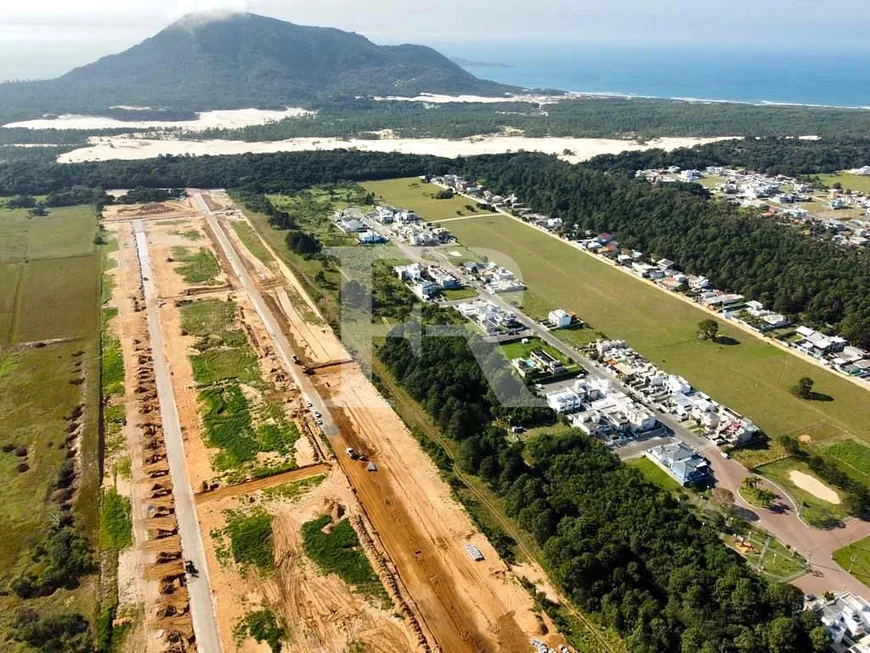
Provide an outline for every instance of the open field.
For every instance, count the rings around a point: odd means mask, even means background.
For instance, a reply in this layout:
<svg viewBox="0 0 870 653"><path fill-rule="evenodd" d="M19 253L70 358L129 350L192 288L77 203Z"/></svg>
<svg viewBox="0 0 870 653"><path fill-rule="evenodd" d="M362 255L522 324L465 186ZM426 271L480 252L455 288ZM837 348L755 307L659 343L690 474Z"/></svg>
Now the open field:
<svg viewBox="0 0 870 653"><path fill-rule="evenodd" d="M504 355L509 361L518 358L528 358L531 352L535 350L542 350L567 365L571 362L556 349L536 337L531 337L504 343L500 346ZM529 340L525 343L521 340Z"/></svg>
<svg viewBox="0 0 870 653"><path fill-rule="evenodd" d="M706 312L652 287L545 234L506 216L486 216L451 223L451 230L466 245L482 248L494 259L521 273L533 294L550 309L557 307L576 312L592 330L625 340L647 358L669 372L679 374L721 402L750 417L772 437L786 432L809 433L817 443L848 432L870 443L870 411L865 410L869 393L853 384L723 322L719 332L740 344L726 346L697 340L697 323L709 316ZM834 398L833 402L809 402L796 398L789 390L803 375L815 379L817 390Z"/></svg>
<svg viewBox="0 0 870 653"><path fill-rule="evenodd" d="M870 448L852 440L847 440L830 445L822 450L822 454L825 458L833 460L848 475L858 481L870 486Z"/></svg>
<svg viewBox="0 0 870 653"><path fill-rule="evenodd" d="M819 479L806 464L790 458L759 466L755 471L764 477L769 479L785 490L797 504L802 517L812 525L823 525L828 522L841 520L848 516L841 503L833 503L827 499L835 497L842 502L842 498L838 492ZM810 483L807 479L815 482Z"/></svg>
<svg viewBox="0 0 870 653"><path fill-rule="evenodd" d="M13 341L18 343L57 338L81 337L96 333L99 325L99 318L96 306L100 293L100 261L98 256L90 255L71 258L36 260L25 265L18 295Z"/></svg>
<svg viewBox="0 0 870 653"><path fill-rule="evenodd" d="M68 207L50 208L48 216L30 218L25 210L0 210L0 263L19 261L26 259L60 258L84 255L96 251L93 241L96 231L97 223L92 206L76 206Z"/></svg>
<svg viewBox="0 0 870 653"><path fill-rule="evenodd" d="M681 488L680 484L672 477L654 462L644 456L628 462L627 465L636 469L642 474L647 481L666 491L671 491Z"/></svg>
<svg viewBox="0 0 870 653"><path fill-rule="evenodd" d="M476 201L460 195L456 195L449 199L435 199L435 195L444 189L437 185L425 183L416 177L362 183L363 188L389 204L401 209L413 209L423 220L432 221L478 214L487 214Z"/></svg>
<svg viewBox="0 0 870 653"><path fill-rule="evenodd" d="M834 184L839 182L843 188L865 193L870 192L870 176L866 176L846 173L834 174L820 174L814 176L828 187L833 187Z"/></svg>
<svg viewBox="0 0 870 653"><path fill-rule="evenodd" d="M4 489L0 511L5 533L0 548L0 642L4 651L24 651L23 645L8 640L15 616L21 608L30 608L41 615L79 612L95 627L100 602L99 575L66 570L67 556L56 551L62 504L71 503L72 529L98 552L99 504L99 431L100 363L98 346L100 286L100 259L92 243L96 222L90 206L53 211L51 217L31 220L14 211L0 211L0 262L0 298L0 483ZM22 599L9 583L26 572L36 572L37 585L48 567L58 569L63 582L80 578L78 589L56 589L45 596ZM66 339L43 347L13 348L10 343L52 338Z"/></svg>
<svg viewBox="0 0 870 653"><path fill-rule="evenodd" d="M849 573L857 579L866 585L870 585L870 536L852 543L835 551L833 555L835 561Z"/></svg>

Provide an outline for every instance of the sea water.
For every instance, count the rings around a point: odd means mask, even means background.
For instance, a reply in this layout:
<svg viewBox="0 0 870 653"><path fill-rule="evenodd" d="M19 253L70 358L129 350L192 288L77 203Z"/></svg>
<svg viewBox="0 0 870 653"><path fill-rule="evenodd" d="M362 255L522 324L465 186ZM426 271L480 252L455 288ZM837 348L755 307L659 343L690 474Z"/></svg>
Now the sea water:
<svg viewBox="0 0 870 653"><path fill-rule="evenodd" d="M736 47L718 46L665 47L661 46L561 45L483 42L464 44L445 44L440 49L448 55L476 62L495 63L502 66L465 65L466 69L480 77L523 87L658 97L721 100L757 103L782 103L870 107L870 49L821 50L806 44L775 48L758 45Z"/></svg>

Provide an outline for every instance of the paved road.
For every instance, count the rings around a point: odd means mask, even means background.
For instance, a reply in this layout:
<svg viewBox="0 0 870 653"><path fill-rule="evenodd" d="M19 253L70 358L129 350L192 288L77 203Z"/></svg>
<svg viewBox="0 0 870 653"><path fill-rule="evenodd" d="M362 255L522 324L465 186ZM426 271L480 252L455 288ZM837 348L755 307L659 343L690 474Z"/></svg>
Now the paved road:
<svg viewBox="0 0 870 653"><path fill-rule="evenodd" d="M157 291L153 279L147 240L142 221L137 219L133 224L146 305L149 335L152 348L156 385L169 467L172 480L176 515L184 558L192 562L200 574L196 577L187 577L192 621L198 650L204 653L218 653L222 650L215 613L214 599L211 588L208 568L192 490L187 475L182 435L173 389L163 347L162 331L159 319Z"/></svg>

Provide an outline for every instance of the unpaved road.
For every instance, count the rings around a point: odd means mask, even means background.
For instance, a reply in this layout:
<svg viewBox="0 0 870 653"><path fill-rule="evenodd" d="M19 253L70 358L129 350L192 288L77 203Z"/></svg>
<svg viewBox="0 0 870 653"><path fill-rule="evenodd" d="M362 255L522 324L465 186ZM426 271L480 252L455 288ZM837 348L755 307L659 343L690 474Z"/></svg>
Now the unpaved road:
<svg viewBox="0 0 870 653"><path fill-rule="evenodd" d="M380 539L416 605L423 622L443 651L528 651L530 636L540 636L531 599L504 563L455 502L430 459L405 428L398 416L367 380L357 365L344 366L340 374L308 378L292 361L293 350L223 230L199 193L193 192L194 202L206 216L221 248L267 330L284 365L305 395L323 415L323 431L329 436L338 457ZM370 474L362 463L350 460L343 450L347 445L366 449L377 463L380 471ZM462 545L471 541L482 549L487 559L480 563L472 562ZM547 640L562 641L551 633ZM335 413L326 410L325 398Z"/></svg>
<svg viewBox="0 0 870 653"><path fill-rule="evenodd" d="M190 560L199 572L197 577L188 576L187 583L190 599L190 608L198 650L202 653L219 653L222 649L217 626L208 570L193 494L187 475L181 429L169 372L165 356L158 310L158 298L150 260L147 238L142 221L136 220L134 224L135 239L139 260L147 313L149 335L152 347L155 377L167 455L172 481L178 527L185 559Z"/></svg>
<svg viewBox="0 0 870 653"><path fill-rule="evenodd" d="M208 492L198 493L195 497L197 505L245 494L249 494L257 491L277 487L285 484L303 480L328 473L332 467L325 463L318 463L264 478L227 486Z"/></svg>

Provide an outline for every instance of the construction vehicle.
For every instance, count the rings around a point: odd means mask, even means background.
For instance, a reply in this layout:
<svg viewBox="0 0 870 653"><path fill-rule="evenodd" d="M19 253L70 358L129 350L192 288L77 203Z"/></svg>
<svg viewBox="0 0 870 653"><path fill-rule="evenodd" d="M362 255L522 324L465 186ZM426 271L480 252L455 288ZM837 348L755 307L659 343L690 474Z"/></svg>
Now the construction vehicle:
<svg viewBox="0 0 870 653"><path fill-rule="evenodd" d="M198 571L194 564L190 559L185 562L185 570L187 574L194 578L198 576Z"/></svg>
<svg viewBox="0 0 870 653"><path fill-rule="evenodd" d="M354 460L358 457L355 451L352 447L348 447L346 450L347 455L352 459Z"/></svg>
<svg viewBox="0 0 870 653"><path fill-rule="evenodd" d="M295 364L299 365L300 363L300 361L297 355L292 355L292 362Z"/></svg>
<svg viewBox="0 0 870 653"><path fill-rule="evenodd" d="M312 370L306 366L303 365L302 368L302 373L305 375L310 375L312 374Z"/></svg>

